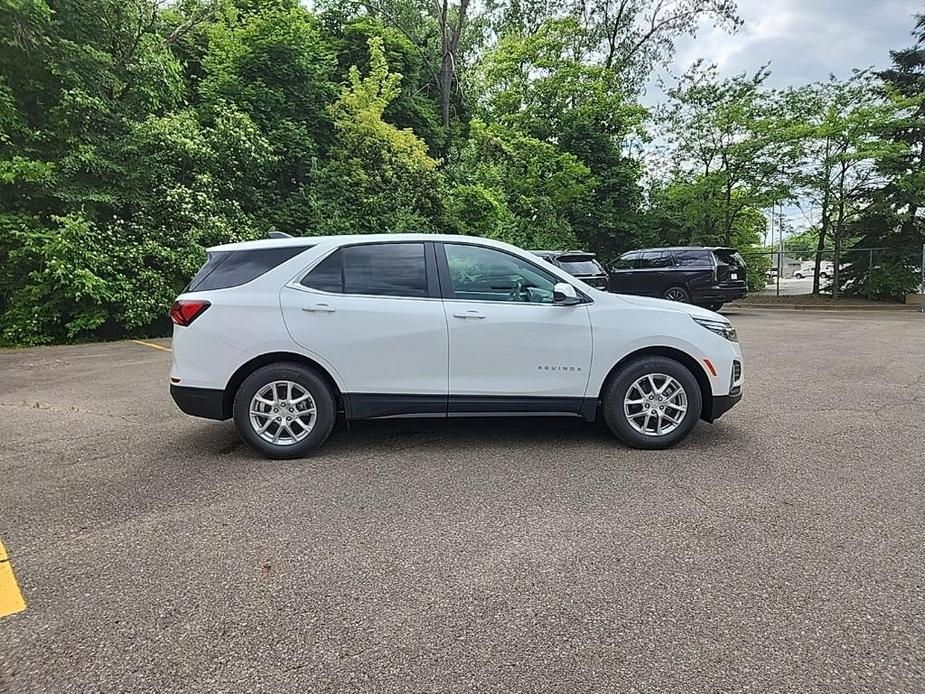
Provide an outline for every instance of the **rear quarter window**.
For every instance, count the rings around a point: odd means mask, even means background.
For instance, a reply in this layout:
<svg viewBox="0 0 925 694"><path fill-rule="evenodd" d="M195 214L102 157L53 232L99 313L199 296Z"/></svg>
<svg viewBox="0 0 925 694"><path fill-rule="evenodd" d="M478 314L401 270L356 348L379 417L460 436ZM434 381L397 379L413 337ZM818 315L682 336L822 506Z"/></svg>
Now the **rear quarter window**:
<svg viewBox="0 0 925 694"><path fill-rule="evenodd" d="M682 267L713 267L713 260L710 251L706 250L681 250L673 252L674 260L676 265Z"/></svg>
<svg viewBox="0 0 925 694"><path fill-rule="evenodd" d="M740 254L733 249L716 249L714 253L719 264L729 265L742 268L746 268L746 263Z"/></svg>
<svg viewBox="0 0 925 694"><path fill-rule="evenodd" d="M587 275L603 274L605 269L592 257L562 257L558 258L558 266L570 274L576 275L580 274Z"/></svg>
<svg viewBox="0 0 925 694"><path fill-rule="evenodd" d="M190 282L185 291L200 291L222 289L242 285L253 280L308 249L311 246L287 246L283 247L229 251L216 251L209 253L205 264Z"/></svg>

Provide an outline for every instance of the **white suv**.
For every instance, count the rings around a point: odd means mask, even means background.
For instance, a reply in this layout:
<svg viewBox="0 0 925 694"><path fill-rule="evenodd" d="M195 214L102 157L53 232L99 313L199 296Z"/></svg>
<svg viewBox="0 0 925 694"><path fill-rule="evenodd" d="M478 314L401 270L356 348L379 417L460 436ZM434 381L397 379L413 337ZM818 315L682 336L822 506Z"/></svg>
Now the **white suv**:
<svg viewBox="0 0 925 694"><path fill-rule="evenodd" d="M604 293L518 248L492 240L462 236L403 234L270 239L209 248L207 261L171 309L174 328L170 394L187 414L221 420L232 418L243 440L267 457L288 458L305 455L326 441L340 411L347 420L392 417L443 417L563 415L593 420L599 412L613 433L633 448L666 448L685 438L700 418L711 422L742 398L741 351L729 320L705 309L664 300Z"/></svg>

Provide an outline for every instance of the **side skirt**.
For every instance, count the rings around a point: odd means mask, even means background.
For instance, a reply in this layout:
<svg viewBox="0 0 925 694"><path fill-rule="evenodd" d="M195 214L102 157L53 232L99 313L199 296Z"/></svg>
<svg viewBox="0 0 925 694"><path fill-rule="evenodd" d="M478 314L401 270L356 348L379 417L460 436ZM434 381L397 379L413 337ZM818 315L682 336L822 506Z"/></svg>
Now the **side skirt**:
<svg viewBox="0 0 925 694"><path fill-rule="evenodd" d="M343 396L345 414L348 420L410 417L486 417L509 416L555 416L580 417L588 421L595 421L598 402L596 398L564 397L482 396L460 395L423 395L350 393Z"/></svg>

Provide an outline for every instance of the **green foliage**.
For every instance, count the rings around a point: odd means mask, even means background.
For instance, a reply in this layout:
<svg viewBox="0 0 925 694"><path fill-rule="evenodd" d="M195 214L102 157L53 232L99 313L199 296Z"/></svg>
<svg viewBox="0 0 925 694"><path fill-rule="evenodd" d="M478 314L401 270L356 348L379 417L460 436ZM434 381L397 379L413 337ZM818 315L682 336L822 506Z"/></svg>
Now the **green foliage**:
<svg viewBox="0 0 925 694"><path fill-rule="evenodd" d="M350 68L348 84L330 109L337 141L329 153L329 161L319 175L319 188L322 194L318 200L317 230L324 233L428 231L434 230L442 213L442 176L437 170L437 162L428 155L426 144L409 129L400 129L382 119L385 109L400 93L401 75L389 71L380 37L369 38L369 74L362 78L356 66Z"/></svg>
<svg viewBox="0 0 925 694"><path fill-rule="evenodd" d="M450 206L455 230L471 233L481 229L487 236L531 249L560 248L573 248L579 245L570 219L588 204L593 191L594 180L589 169L575 156L561 151L553 145L508 129L474 120L471 125L471 136L450 171L451 179L456 185L452 190L476 199L482 208L490 211L491 218L476 225L465 222L472 212L460 213L463 201L454 201Z"/></svg>
<svg viewBox="0 0 925 694"><path fill-rule="evenodd" d="M652 67L670 61L677 37L694 34L704 19L733 30L740 24L731 0L595 0L589 5L554 6L540 2L470 4L469 0L385 0L375 4L322 0L311 8L297 0L7 0L0 2L0 343L35 344L158 332L170 303L202 262L205 247L261 236L271 227L294 234L435 231L493 237L531 248L585 248L608 260L631 248L687 243L734 245L748 258L750 287L760 287L769 259L754 252L764 232L764 208L794 197L826 212L810 233L790 241L808 254L823 246L884 246L870 267L860 260L843 269L845 289L895 299L914 285L916 259L907 249L922 242L925 152L925 20L920 20L914 48L893 52L893 66L874 81L870 74L779 93L765 88L766 72L723 80L698 65L671 94L655 144L669 147L667 161L651 143L652 119L636 98Z"/></svg>

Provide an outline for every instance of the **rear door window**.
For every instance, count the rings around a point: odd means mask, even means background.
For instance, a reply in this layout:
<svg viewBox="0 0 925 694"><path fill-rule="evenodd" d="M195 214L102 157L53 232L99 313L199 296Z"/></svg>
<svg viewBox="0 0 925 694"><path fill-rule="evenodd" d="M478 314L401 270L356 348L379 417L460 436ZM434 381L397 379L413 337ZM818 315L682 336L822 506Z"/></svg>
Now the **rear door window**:
<svg viewBox="0 0 925 694"><path fill-rule="evenodd" d="M184 291L188 292L221 289L239 286L251 281L308 249L307 245L225 251L215 251L208 254L206 263L194 277Z"/></svg>
<svg viewBox="0 0 925 694"><path fill-rule="evenodd" d="M405 297L428 297L428 290L424 243L385 243L349 246L337 250L312 269L301 281L301 285L317 290L334 293Z"/></svg>
<svg viewBox="0 0 925 694"><path fill-rule="evenodd" d="M637 268L642 269L658 269L672 266L672 259L669 253L662 251L657 251L653 252L647 252L643 253L641 259L637 264Z"/></svg>
<svg viewBox="0 0 925 694"><path fill-rule="evenodd" d="M343 248L343 261L344 293L355 294L412 297L428 297L428 290L424 243L386 243L354 246Z"/></svg>

